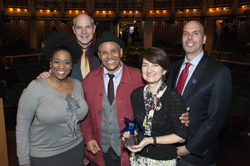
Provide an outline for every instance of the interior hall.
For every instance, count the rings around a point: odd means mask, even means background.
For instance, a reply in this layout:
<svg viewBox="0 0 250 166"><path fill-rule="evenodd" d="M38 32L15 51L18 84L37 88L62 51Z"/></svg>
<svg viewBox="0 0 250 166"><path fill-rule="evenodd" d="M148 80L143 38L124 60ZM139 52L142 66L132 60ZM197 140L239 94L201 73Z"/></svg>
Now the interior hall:
<svg viewBox="0 0 250 166"><path fill-rule="evenodd" d="M149 47L158 47L164 50L172 63L186 56L182 46L182 40L183 28L186 23L191 20L195 20L199 22L204 26L206 37L206 42L203 47L205 54L211 58L223 64L229 68L231 72L233 90L230 110L226 120L220 133L220 155L217 166L235 166L237 165L246 166L250 165L250 56L250 0L0 0L0 63L1 67L0 72L1 88L0 96L0 166L19 166L16 151L16 138L15 131L18 102L23 91L28 85L33 80L41 73L50 69L50 62L43 55L43 48L46 44L46 39L50 34L65 31L73 35L74 33L72 29L73 22L73 18L82 13L88 14L89 16L93 17L96 28L93 38L94 42L98 41L105 30L111 32L125 43L126 47L123 51L122 61L125 65L141 69L138 61L140 54Z"/></svg>

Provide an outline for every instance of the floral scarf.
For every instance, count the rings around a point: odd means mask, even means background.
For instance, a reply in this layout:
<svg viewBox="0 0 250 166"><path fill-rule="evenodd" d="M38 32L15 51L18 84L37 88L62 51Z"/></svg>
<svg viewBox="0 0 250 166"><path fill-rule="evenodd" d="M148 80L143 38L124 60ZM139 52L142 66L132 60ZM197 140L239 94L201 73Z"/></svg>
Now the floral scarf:
<svg viewBox="0 0 250 166"><path fill-rule="evenodd" d="M146 113L145 118L143 124L144 128L145 126L145 131L144 135L151 136L152 124L153 117L154 115L154 111L159 111L162 107L162 103L161 105L160 99L164 93L167 88L167 86L164 82L159 88L157 92L157 94L153 95L149 90L149 88L147 84L144 88L144 101Z"/></svg>

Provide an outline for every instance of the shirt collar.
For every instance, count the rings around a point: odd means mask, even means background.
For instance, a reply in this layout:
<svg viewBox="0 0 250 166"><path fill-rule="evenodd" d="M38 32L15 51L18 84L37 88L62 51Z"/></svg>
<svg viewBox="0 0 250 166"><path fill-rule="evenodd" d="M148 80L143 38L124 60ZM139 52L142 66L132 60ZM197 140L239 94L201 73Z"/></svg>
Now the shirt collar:
<svg viewBox="0 0 250 166"><path fill-rule="evenodd" d="M120 62L121 66L116 72L112 73L112 74L114 74L114 77L116 78L122 74L122 71L123 71L123 63L122 62ZM104 67L103 73L105 77L105 75L108 75L109 73L108 70ZM111 73L110 74L111 74Z"/></svg>
<svg viewBox="0 0 250 166"><path fill-rule="evenodd" d="M204 51L202 49L202 52L196 57L192 60L191 59L190 63L195 66L197 66L199 62L203 56L204 55ZM187 57L185 56L183 64L185 64L190 61L187 60Z"/></svg>

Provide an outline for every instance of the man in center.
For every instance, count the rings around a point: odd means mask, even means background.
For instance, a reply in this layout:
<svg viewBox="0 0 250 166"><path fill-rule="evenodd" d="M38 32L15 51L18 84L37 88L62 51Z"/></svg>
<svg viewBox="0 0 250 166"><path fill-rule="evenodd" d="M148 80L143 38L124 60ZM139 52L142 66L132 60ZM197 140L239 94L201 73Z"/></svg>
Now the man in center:
<svg viewBox="0 0 250 166"><path fill-rule="evenodd" d="M130 95L132 91L138 87L143 85L143 83L140 70L135 68L129 67L122 63L121 60L125 46L124 42L116 37L112 32L104 32L100 40L95 43L94 50L98 54L103 66L89 73L85 78L82 83L84 91L84 95L89 107L89 114L81 124L82 135L87 146L85 153L86 157L91 161L96 163L101 166L106 165L108 166L113 165L129 165L129 154L127 149L122 147L122 143L119 132L125 127L124 116L131 120L134 117L132 107L130 101ZM108 93L108 85L111 77L113 77L113 101L109 100L111 94Z"/></svg>
<svg viewBox="0 0 250 166"><path fill-rule="evenodd" d="M82 134L87 148L85 148L85 154L91 162L91 165L110 166L122 165L123 166L129 166L129 152L126 148L122 147L122 142L119 131L126 127L124 120L125 117L133 121L134 117L130 97L132 91L140 86L144 85L141 75L141 70L127 66L120 61L123 54L123 50L125 46L124 42L116 37L112 32L103 32L101 39L94 44L94 52L98 53L100 59L102 63L103 67L97 69L90 72L85 78L82 83L84 92L84 96L89 108L89 113L81 125Z"/></svg>

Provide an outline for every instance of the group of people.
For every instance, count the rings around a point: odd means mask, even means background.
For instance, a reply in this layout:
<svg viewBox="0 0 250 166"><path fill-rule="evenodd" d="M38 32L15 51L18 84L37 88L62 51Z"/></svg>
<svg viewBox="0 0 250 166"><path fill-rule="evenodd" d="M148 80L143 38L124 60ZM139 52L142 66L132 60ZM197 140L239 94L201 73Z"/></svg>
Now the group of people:
<svg viewBox="0 0 250 166"><path fill-rule="evenodd" d="M19 102L16 131L17 139L17 153L19 160L19 165L30 166L38 166L42 165L51 166L81 166L89 164L84 159L84 155L89 161L90 166L142 165L178 165L183 166L204 165L216 165L219 151L218 136L228 112L231 95L231 76L228 68L204 55L203 49L206 39L203 26L199 22L191 21L184 26L182 39L186 57L170 66L170 62L165 52L161 48L151 47L141 54L141 70L126 66L121 60L126 45L111 32L104 32L101 37L95 44L92 40L95 29L94 19L85 14L79 14L73 21L73 30L76 38L64 33L57 33L49 37L44 48L44 53L50 60L51 70L40 75L38 79L32 81L24 91ZM132 121L135 117L137 122L142 127L134 132L139 144L127 148L123 146L123 141L131 137L130 132L119 133L126 127L124 116ZM189 114L186 107L191 107ZM98 53L98 58L93 54Z"/></svg>

